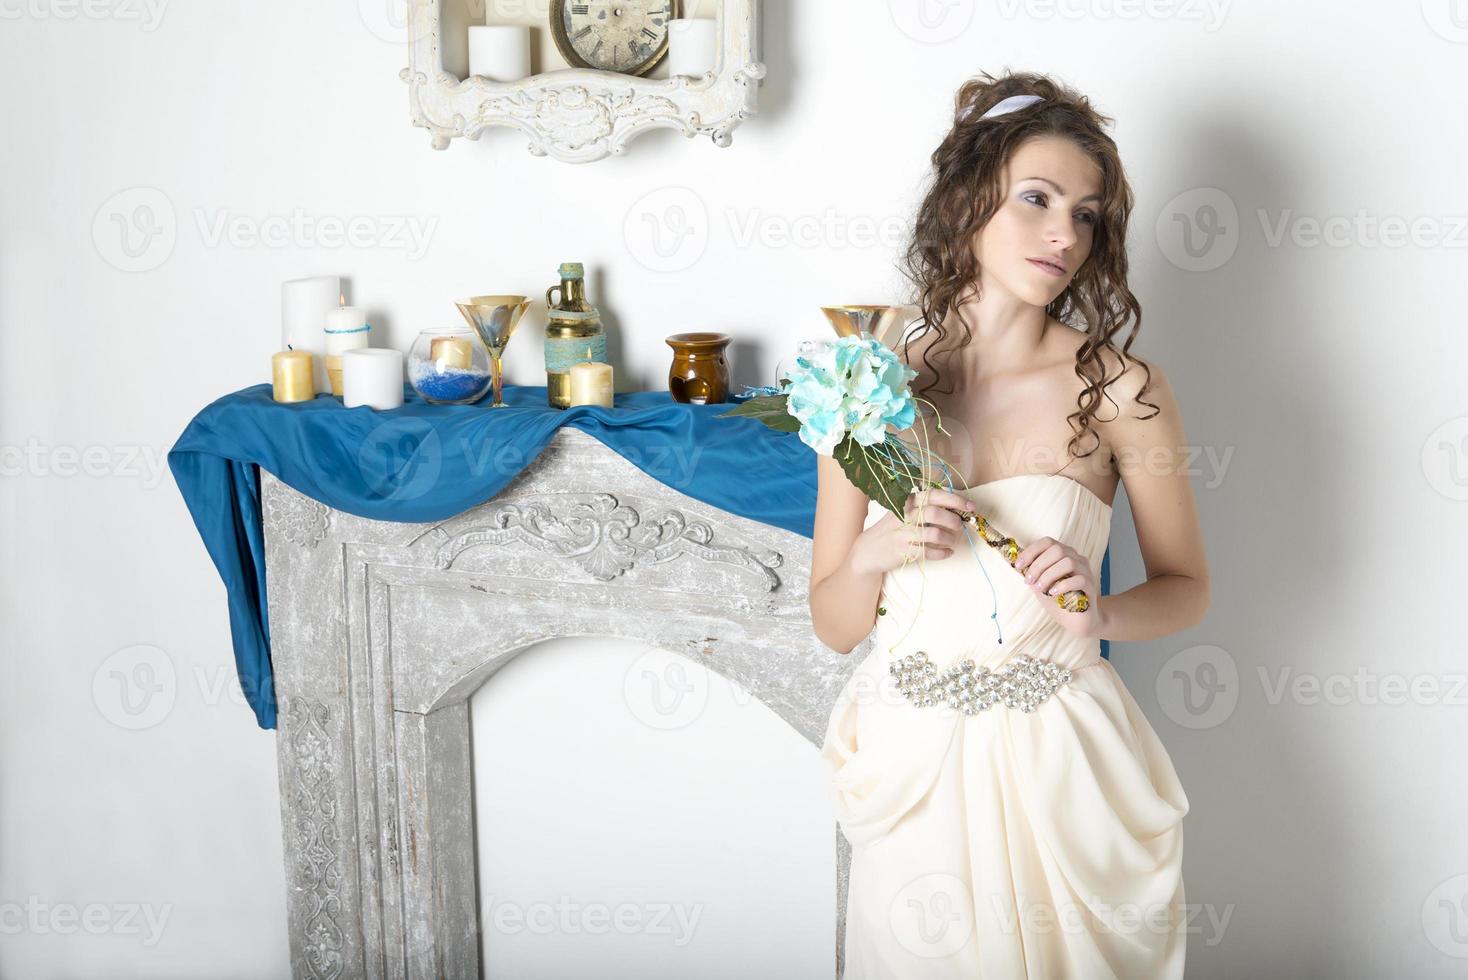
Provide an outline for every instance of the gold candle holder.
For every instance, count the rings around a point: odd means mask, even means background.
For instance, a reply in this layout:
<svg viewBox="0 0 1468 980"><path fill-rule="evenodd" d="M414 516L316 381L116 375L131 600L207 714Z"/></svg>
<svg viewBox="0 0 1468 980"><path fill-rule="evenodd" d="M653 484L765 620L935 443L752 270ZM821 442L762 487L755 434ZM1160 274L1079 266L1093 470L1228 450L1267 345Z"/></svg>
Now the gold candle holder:
<svg viewBox="0 0 1468 980"><path fill-rule="evenodd" d="M342 355L325 355L324 360L325 369L331 392L335 397L343 397L342 364Z"/></svg>

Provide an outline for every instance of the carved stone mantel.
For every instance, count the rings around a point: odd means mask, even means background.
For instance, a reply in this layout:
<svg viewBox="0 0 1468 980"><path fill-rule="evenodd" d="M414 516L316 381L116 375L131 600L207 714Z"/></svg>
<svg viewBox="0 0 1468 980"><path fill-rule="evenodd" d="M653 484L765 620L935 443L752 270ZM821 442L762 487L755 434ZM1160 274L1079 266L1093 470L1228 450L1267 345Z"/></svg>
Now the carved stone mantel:
<svg viewBox="0 0 1468 980"><path fill-rule="evenodd" d="M832 704L871 641L842 658L815 639L808 614L810 540L694 501L648 476L587 434L562 426L549 446L493 500L437 524L404 524L364 519L325 507L262 472L270 631L278 707L278 747L292 968L296 979L478 977L479 965L468 697L519 652L545 639L579 635L620 636L684 655L742 685L815 745L820 745ZM849 847L837 828L836 977L841 975Z"/></svg>

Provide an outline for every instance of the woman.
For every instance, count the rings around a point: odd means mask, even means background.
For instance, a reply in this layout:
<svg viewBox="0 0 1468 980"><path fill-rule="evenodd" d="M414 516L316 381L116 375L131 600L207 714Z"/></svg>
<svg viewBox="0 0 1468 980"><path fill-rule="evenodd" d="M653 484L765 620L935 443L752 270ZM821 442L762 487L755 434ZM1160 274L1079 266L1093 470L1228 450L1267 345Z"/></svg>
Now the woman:
<svg viewBox="0 0 1468 980"><path fill-rule="evenodd" d="M830 457L821 456L810 603L817 636L831 648L847 654L876 627L875 646L849 681L833 711L823 749L840 824L853 846L844 955L846 978L1150 978L1183 976L1186 929L1181 864L1186 797L1165 748L1099 648L1100 640L1135 641L1165 636L1198 624L1209 607L1209 577L1185 460L1182 420L1163 372L1127 353L1140 325L1140 305L1127 287L1126 231L1133 200L1114 144L1087 99L1041 75L971 79L957 92L955 125L933 156L934 178L919 211L907 262L923 316L898 353L919 373L914 394L931 402L930 447L950 465L954 489L921 489L907 501L905 521L869 501ZM939 673L966 660L996 673L1022 656L1054 664L1065 681L1031 689L1031 706L926 704L903 693L894 674L921 652ZM1099 597L1099 578L1118 481L1124 481L1148 581L1121 594ZM1014 569L961 520L975 510L1022 546ZM1093 599L1083 612L1063 609L1056 598L1075 589ZM1133 328L1119 351L1111 341L1130 320Z"/></svg>

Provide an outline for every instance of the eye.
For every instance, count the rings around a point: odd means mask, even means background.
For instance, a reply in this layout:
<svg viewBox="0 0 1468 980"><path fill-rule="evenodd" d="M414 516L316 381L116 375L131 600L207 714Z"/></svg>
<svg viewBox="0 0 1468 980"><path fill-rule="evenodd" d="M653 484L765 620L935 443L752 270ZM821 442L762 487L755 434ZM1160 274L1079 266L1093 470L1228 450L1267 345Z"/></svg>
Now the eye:
<svg viewBox="0 0 1468 980"><path fill-rule="evenodd" d="M1083 219L1085 223L1093 227L1098 223L1099 219L1095 212L1084 210L1078 213ZM1036 191L1032 191L1022 194L1022 200L1030 201L1031 198L1039 198L1038 206L1045 206L1045 196L1044 192Z"/></svg>

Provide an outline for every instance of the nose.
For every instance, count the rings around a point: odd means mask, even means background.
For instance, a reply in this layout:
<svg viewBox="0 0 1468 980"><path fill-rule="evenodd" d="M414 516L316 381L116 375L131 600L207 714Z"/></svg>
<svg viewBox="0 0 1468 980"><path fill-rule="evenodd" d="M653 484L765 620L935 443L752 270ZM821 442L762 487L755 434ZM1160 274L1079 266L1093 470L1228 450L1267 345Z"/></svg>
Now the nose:
<svg viewBox="0 0 1468 980"><path fill-rule="evenodd" d="M1076 228L1076 219L1068 215L1056 218L1053 224L1048 231L1047 236L1048 241L1059 250L1069 249L1077 241L1079 233Z"/></svg>

